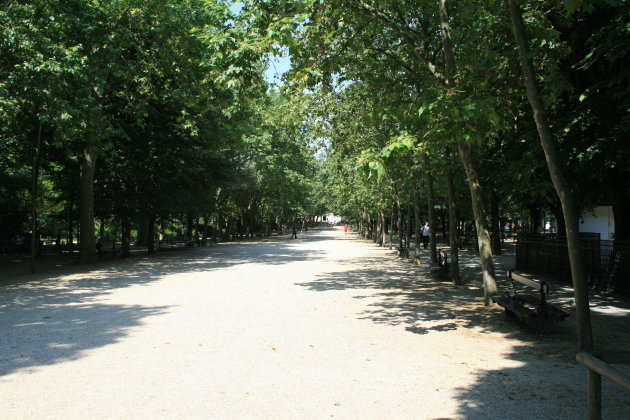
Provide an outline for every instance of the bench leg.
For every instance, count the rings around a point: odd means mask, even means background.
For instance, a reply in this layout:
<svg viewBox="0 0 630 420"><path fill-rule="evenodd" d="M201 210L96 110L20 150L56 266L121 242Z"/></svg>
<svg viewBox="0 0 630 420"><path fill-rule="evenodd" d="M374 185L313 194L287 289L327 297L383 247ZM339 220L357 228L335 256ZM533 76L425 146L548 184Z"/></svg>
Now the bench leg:
<svg viewBox="0 0 630 420"><path fill-rule="evenodd" d="M549 333L549 322L548 311L547 307L537 308L537 335L545 335Z"/></svg>
<svg viewBox="0 0 630 420"><path fill-rule="evenodd" d="M588 400L589 420L601 420L601 376L596 372L588 368Z"/></svg>

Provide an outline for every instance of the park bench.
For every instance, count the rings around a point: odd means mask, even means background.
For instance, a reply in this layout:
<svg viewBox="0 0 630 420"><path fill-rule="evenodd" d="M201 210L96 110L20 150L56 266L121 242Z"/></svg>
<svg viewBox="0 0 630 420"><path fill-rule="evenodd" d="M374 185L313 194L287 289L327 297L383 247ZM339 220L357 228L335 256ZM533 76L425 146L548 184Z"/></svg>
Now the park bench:
<svg viewBox="0 0 630 420"><path fill-rule="evenodd" d="M442 249L438 249L437 252L437 258L438 264L441 270L446 271L448 271L448 256L447 252Z"/></svg>
<svg viewBox="0 0 630 420"><path fill-rule="evenodd" d="M509 282L508 290L504 294L493 296L492 300L496 303L504 308L506 316L511 318L516 317L527 324L536 327L538 333L542 333L547 332L549 323L556 320L562 320L570 315L567 312L552 305L547 302L547 296L549 292L549 287L547 283L541 280L535 279L518 274L509 270L507 275ZM515 282L527 287L539 293L535 295L516 290L515 286Z"/></svg>
<svg viewBox="0 0 630 420"><path fill-rule="evenodd" d="M198 245L197 241L193 240L159 240L158 243L158 250L175 248L188 247L193 247Z"/></svg>

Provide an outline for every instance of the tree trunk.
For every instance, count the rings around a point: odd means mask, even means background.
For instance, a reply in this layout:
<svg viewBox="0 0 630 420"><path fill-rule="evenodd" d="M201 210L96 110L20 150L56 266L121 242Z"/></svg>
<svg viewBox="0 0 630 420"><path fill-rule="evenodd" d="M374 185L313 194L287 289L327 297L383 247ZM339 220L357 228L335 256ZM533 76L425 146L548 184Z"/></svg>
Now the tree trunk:
<svg viewBox="0 0 630 420"><path fill-rule="evenodd" d="M553 204L549 206L549 207L552 213L553 213L556 220L557 230L557 234L560 236L564 236L566 233L566 226L564 221L564 217L561 204L560 206L554 205Z"/></svg>
<svg viewBox="0 0 630 420"><path fill-rule="evenodd" d="M202 244L205 245L206 245L208 237L208 233L209 217L210 217L207 213L204 217L203 227L202 238Z"/></svg>
<svg viewBox="0 0 630 420"><path fill-rule="evenodd" d="M451 280L453 285L459 285L461 281L458 262L457 219L457 210L455 197L454 176L452 168L449 163L447 170L448 211L449 213L449 222L448 226L450 250L451 255L450 270L449 268ZM445 156L450 157L450 153L448 151Z"/></svg>
<svg viewBox="0 0 630 420"><path fill-rule="evenodd" d="M188 213L186 217L186 227L185 240L189 241L193 239L193 228L194 222L193 224L194 219L192 215L193 214Z"/></svg>
<svg viewBox="0 0 630 420"><path fill-rule="evenodd" d="M148 253L155 253L155 225L156 219L154 215L149 215L148 220L146 234L146 244L148 249Z"/></svg>
<svg viewBox="0 0 630 420"><path fill-rule="evenodd" d="M200 238L202 237L202 231L199 229L203 227L202 226L200 221L200 217L196 216L193 220L193 240L199 245Z"/></svg>
<svg viewBox="0 0 630 420"><path fill-rule="evenodd" d="M74 234L74 214L73 210L74 204L72 200L71 200L69 204L68 228L67 239L68 237L67 247L71 253L73 252Z"/></svg>
<svg viewBox="0 0 630 420"><path fill-rule="evenodd" d="M411 205L407 205L407 214L405 228L405 248L409 249L410 245L411 229Z"/></svg>
<svg viewBox="0 0 630 420"><path fill-rule="evenodd" d="M493 191L491 201L491 219L492 223L491 227L492 241L492 250L494 255L501 255L500 221L499 212L499 200L495 191L494 193Z"/></svg>
<svg viewBox="0 0 630 420"><path fill-rule="evenodd" d="M384 208L382 206L380 209L380 215L381 233L381 237L380 241L379 246L384 247L386 244L387 231L387 227Z"/></svg>
<svg viewBox="0 0 630 420"><path fill-rule="evenodd" d="M630 180L627 175L629 175L622 169L616 172L617 178L613 190L613 194L614 204L612 209L614 221L614 241L630 241L630 218L627 216L630 215Z"/></svg>
<svg viewBox="0 0 630 420"><path fill-rule="evenodd" d="M630 193L625 196L617 196L613 209L614 224L615 228L614 239L616 241L630 241L630 218L628 217L630 214Z"/></svg>
<svg viewBox="0 0 630 420"><path fill-rule="evenodd" d="M137 224L138 222L137 240L136 244L140 246L147 246L148 219L145 215L138 217Z"/></svg>
<svg viewBox="0 0 630 420"><path fill-rule="evenodd" d="M477 241L482 268L483 275L484 297L484 305L490 305L490 297L498 293L491 244L490 235L487 226L485 210L483 204L483 195L472 156L471 145L467 144L462 137L458 137L457 140L460 157L466 170L471 197L477 235Z"/></svg>
<svg viewBox="0 0 630 420"><path fill-rule="evenodd" d="M94 227L94 179L96 159L96 117L92 115L88 136L83 151L83 158L81 163L80 184L80 239L79 248L80 252L79 259L80 263L87 263L95 261L97 258Z"/></svg>
<svg viewBox="0 0 630 420"><path fill-rule="evenodd" d="M593 349L593 344L587 286L587 281L581 256L581 249L578 226L579 218L576 204L569 184L565 176L555 142L548 124L544 106L539 94L535 79L534 69L530 59L525 30L520 8L514 0L508 0L511 18L519 53L526 88L527 96L534 114L534 119L553 184L561 201L566 227L566 232L570 264L574 290L576 311L578 343L580 350L589 351Z"/></svg>
<svg viewBox="0 0 630 420"><path fill-rule="evenodd" d="M412 190L412 197L414 208L414 249L414 265L421 265L420 234L421 230L420 211L420 203L418 195L418 186L414 183Z"/></svg>
<svg viewBox="0 0 630 420"><path fill-rule="evenodd" d="M39 165L40 148L42 131L42 124L40 120L39 125L38 132L33 154L32 179L31 192L31 232L30 255L30 265L31 273L35 273L36 269L35 261L38 251L38 237L37 233L38 229L37 216L37 199L38 187Z"/></svg>
<svg viewBox="0 0 630 420"><path fill-rule="evenodd" d="M226 219L222 240L225 241L229 241L233 238L231 238L232 232L232 217L228 215L227 221Z"/></svg>
<svg viewBox="0 0 630 420"><path fill-rule="evenodd" d="M121 258L129 258L130 256L131 229L131 221L129 217L125 216L121 218L121 237L122 235L121 242L122 242L121 247Z"/></svg>
<svg viewBox="0 0 630 420"><path fill-rule="evenodd" d="M396 211L396 207L395 202L393 199L392 204L389 232L389 249L391 250L393 246L393 236L394 228L393 228L395 217Z"/></svg>
<svg viewBox="0 0 630 420"><path fill-rule="evenodd" d="M219 240L221 232L220 231L220 222L219 215L220 214L216 213L213 218L212 231L212 243L217 244Z"/></svg>
<svg viewBox="0 0 630 420"><path fill-rule="evenodd" d="M467 174L469 187L471 194L472 205L477 228L477 236L483 275L484 297L484 304L489 305L491 296L497 294L497 289L494 265L492 255L490 237L486 226L485 213L483 206L483 197L478 179L476 170L473 163L471 146L466 143L462 136L457 136L457 143L459 154ZM441 37L443 48L447 78L446 79L446 87L450 89L454 88L456 84L455 78L456 70L451 40L451 34L447 4L446 0L440 0L439 8L441 28Z"/></svg>
<svg viewBox="0 0 630 420"><path fill-rule="evenodd" d="M427 185L427 198L429 230L430 260L436 265L438 262L437 258L436 239L435 231L437 226L435 222L435 209L434 202L435 204L434 193L433 180L429 158L427 153L423 153L422 156L423 166L425 174L425 181Z"/></svg>
<svg viewBox="0 0 630 420"><path fill-rule="evenodd" d="M400 204L400 200L397 196L396 198L397 220L398 242L398 248L401 249L404 247L403 242L403 227L402 210Z"/></svg>
<svg viewBox="0 0 630 420"><path fill-rule="evenodd" d="M528 209L530 213L530 233L535 234L540 232L541 222L541 209L536 205L529 205Z"/></svg>

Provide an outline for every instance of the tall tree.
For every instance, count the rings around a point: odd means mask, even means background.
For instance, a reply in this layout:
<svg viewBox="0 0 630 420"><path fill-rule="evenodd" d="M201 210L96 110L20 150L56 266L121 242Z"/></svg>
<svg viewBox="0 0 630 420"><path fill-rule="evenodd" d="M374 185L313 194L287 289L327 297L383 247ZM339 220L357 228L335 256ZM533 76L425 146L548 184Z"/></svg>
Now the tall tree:
<svg viewBox="0 0 630 420"><path fill-rule="evenodd" d="M578 209L568 182L565 176L555 142L549 126L545 109L539 91L533 66L529 57L529 49L520 7L514 0L508 0L508 4L518 48L528 99L531 105L542 148L543 148L553 184L560 199L564 216L570 263L576 304L576 313L578 324L578 344L580 349L588 351L593 347L587 284L581 253L579 233Z"/></svg>

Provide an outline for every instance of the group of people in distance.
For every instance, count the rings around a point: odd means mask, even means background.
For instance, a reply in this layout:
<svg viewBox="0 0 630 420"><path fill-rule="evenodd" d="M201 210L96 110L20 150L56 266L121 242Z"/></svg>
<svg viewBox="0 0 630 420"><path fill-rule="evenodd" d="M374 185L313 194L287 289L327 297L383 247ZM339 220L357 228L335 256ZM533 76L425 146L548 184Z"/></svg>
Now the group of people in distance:
<svg viewBox="0 0 630 420"><path fill-rule="evenodd" d="M425 248L427 248L429 243L429 234L430 230L428 222L425 222L421 229L421 235L424 249ZM293 229L292 234L290 239L297 239L297 227L293 225ZM348 232L349 228L348 224L344 224L343 229L345 234Z"/></svg>

